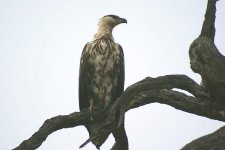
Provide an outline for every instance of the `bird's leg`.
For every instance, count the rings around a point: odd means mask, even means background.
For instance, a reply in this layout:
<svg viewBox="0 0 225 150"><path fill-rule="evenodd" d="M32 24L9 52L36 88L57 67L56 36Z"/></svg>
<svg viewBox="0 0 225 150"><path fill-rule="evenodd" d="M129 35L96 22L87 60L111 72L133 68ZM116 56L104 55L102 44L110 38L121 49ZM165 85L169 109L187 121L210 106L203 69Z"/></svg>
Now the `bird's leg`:
<svg viewBox="0 0 225 150"><path fill-rule="evenodd" d="M92 98L90 101L90 106L89 107L91 118L89 119L93 120L93 107L94 103Z"/></svg>
<svg viewBox="0 0 225 150"><path fill-rule="evenodd" d="M106 109L110 106L111 102L108 96L105 98L104 105L103 103L104 107L104 110L108 110Z"/></svg>

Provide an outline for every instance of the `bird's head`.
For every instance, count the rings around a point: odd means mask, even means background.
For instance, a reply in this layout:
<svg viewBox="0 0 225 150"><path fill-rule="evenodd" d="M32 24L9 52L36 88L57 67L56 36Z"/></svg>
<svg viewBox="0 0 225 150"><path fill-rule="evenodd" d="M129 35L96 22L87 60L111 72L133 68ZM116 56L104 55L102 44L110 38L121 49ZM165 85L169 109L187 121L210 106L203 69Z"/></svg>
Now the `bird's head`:
<svg viewBox="0 0 225 150"><path fill-rule="evenodd" d="M107 15L103 17L99 20L99 24L104 24L109 26L114 27L122 23L127 23L127 20L123 18L118 17L120 16L112 15Z"/></svg>
<svg viewBox="0 0 225 150"><path fill-rule="evenodd" d="M102 19L101 17L98 23L98 30L95 36L99 37L97 38L104 36L104 37L107 36L112 36L112 31L114 27L118 25L123 23L127 23L127 20L123 18L118 17L120 16L112 15L105 15L107 16L103 16Z"/></svg>

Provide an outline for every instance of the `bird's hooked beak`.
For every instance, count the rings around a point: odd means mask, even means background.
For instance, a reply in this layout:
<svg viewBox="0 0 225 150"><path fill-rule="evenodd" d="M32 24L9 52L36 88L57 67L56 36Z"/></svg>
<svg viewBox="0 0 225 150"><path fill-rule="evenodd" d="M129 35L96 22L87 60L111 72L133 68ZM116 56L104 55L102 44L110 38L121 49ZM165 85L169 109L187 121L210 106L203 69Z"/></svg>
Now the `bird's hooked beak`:
<svg viewBox="0 0 225 150"><path fill-rule="evenodd" d="M121 18L121 23L126 23L127 25L127 20L125 18Z"/></svg>

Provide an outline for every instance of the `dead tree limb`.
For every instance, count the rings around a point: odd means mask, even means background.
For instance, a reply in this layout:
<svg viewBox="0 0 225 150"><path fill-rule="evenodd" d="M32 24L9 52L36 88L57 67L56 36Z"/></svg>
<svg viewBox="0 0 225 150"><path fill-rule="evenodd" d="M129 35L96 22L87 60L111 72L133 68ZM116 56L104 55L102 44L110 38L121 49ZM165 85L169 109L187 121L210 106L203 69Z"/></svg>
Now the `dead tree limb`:
<svg viewBox="0 0 225 150"><path fill-rule="evenodd" d="M210 134L202 137L198 139L197 139L192 142L188 144L180 150L224 150L225 148L225 126L223 127L222 127L213 133Z"/></svg>
<svg viewBox="0 0 225 150"><path fill-rule="evenodd" d="M217 0L208 0L207 10L206 11L205 18L200 36L191 44L189 51L190 60L191 68L194 72L201 74L203 86L207 89L210 95L211 102L218 106L222 105L223 107L225 104L225 58L219 51L216 47L214 43L215 29L215 22L216 4Z"/></svg>
<svg viewBox="0 0 225 150"><path fill-rule="evenodd" d="M104 126L99 128L99 134L111 133L121 125L121 119L124 119L125 112L131 109L144 105L157 102L169 105L177 109L210 118L222 121L225 121L225 110L221 110L215 109L210 105L207 92L205 94L204 88L199 85L187 76L183 75L168 75L163 77L151 78L149 77L130 86L126 89L122 95L111 107L107 113L107 118L102 120L102 112L96 112L95 120L100 120L104 122ZM32 136L27 140L23 141L15 150L32 150L40 146L42 142L46 140L47 136L56 131L60 129L74 127L79 125L83 125L87 124L91 122L90 117L90 112L87 110L80 112L76 112L69 115L59 116L54 117L45 121L41 128ZM174 88L184 89L195 96L189 96L183 93L176 91L172 90Z"/></svg>
<svg viewBox="0 0 225 150"><path fill-rule="evenodd" d="M210 39L213 41L214 41L215 33L215 24L216 14L215 16L216 12L216 2L219 0L208 0L207 8L206 11L205 15L205 19L203 23L201 32L200 36L209 38Z"/></svg>
<svg viewBox="0 0 225 150"><path fill-rule="evenodd" d="M28 140L25 140L16 148L13 150L33 150L39 147L46 139L50 134L58 130L65 128L69 128L77 126L86 124L90 122L90 112L86 111L82 111L84 112L75 112L68 115L62 115L51 118L52 119L47 119L37 132L32 135Z"/></svg>

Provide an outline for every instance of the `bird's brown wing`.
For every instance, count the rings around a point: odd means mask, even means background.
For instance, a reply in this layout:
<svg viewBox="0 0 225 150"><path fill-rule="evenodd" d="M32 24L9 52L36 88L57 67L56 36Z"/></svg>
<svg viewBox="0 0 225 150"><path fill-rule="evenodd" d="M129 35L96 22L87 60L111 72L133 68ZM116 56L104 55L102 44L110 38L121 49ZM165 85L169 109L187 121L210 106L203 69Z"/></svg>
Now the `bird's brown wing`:
<svg viewBox="0 0 225 150"><path fill-rule="evenodd" d="M124 57L124 55L122 47L119 45L118 47L120 51L120 56L118 68L115 68L119 70L117 83L116 92L114 97L113 95L113 101L114 101L119 97L120 97L124 90L125 73Z"/></svg>
<svg viewBox="0 0 225 150"><path fill-rule="evenodd" d="M80 110L85 109L83 108L88 108L90 105L90 96L92 95L91 84L91 75L93 71L93 66L89 63L88 59L89 59L88 49L92 46L91 45L90 43L87 43L84 48L81 57L80 62L79 79L79 104Z"/></svg>

